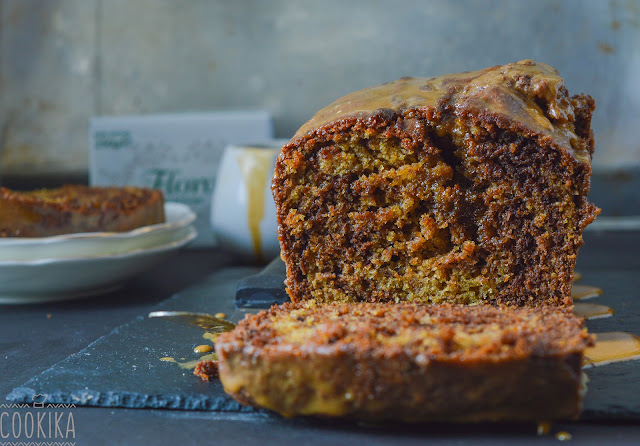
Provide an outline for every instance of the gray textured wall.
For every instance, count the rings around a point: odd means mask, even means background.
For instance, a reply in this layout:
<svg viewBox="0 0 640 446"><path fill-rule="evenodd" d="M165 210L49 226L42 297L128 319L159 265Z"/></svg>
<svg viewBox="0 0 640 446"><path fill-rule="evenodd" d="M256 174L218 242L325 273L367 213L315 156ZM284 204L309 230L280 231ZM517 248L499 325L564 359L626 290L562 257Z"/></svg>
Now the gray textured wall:
<svg viewBox="0 0 640 446"><path fill-rule="evenodd" d="M600 167L640 164L640 1L561 0L429 1L412 0L368 1L342 0L246 0L224 1L128 0L1 0L0 5L0 153L3 172L17 174L80 172L87 171L87 122L92 115L170 112L232 108L264 108L273 113L277 137L288 137L319 108L347 92L407 75L435 75L531 58L555 65L566 79L571 92L587 91L596 98L598 108L595 122L598 150L594 163Z"/></svg>

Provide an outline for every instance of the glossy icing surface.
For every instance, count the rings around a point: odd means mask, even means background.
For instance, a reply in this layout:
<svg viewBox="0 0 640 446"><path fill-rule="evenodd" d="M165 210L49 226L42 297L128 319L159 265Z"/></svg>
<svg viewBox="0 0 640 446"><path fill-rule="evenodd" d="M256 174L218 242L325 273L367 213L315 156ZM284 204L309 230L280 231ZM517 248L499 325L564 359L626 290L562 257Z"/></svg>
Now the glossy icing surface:
<svg viewBox="0 0 640 446"><path fill-rule="evenodd" d="M296 139L323 127L348 118L365 119L387 111L406 116L416 110L433 109L449 106L456 116L483 115L490 117L501 127L514 127L528 137L535 136L546 138L552 143L571 151L578 160L588 162L590 158L588 150L576 135L573 124L575 117L573 108L562 79L554 68L544 63L537 63L531 60L525 60L502 66L496 66L477 71L460 73L428 78L404 77L392 82L364 89L348 94L322 109L299 129L294 137Z"/></svg>

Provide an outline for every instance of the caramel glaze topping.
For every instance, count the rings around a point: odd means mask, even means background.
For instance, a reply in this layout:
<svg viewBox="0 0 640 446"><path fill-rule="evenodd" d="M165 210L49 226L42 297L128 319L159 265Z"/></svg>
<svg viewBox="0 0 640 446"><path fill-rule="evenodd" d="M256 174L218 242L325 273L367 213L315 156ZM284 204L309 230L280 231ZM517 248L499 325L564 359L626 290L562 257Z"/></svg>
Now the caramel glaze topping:
<svg viewBox="0 0 640 446"><path fill-rule="evenodd" d="M544 63L536 63L530 59L502 66L496 66L477 71L427 78L404 77L392 82L354 92L345 96L322 109L299 129L293 139L318 135L334 123L348 119L365 120L380 115L397 114L409 119L419 109L437 119L439 110L451 109L457 117L464 118L479 114L488 117L497 127L519 131L526 137L537 137L540 145L547 146L552 145L566 149L580 162L589 162L592 150L576 135L574 126L575 116L572 100L568 95L563 80L554 68Z"/></svg>

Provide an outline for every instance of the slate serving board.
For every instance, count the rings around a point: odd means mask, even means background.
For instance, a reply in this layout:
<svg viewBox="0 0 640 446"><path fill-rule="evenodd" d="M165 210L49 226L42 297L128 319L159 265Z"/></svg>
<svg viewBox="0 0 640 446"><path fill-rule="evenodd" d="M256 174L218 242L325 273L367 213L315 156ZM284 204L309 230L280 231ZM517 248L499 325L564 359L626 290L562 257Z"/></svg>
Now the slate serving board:
<svg viewBox="0 0 640 446"><path fill-rule="evenodd" d="M93 406L140 408L194 409L225 412L255 412L255 410L238 404L224 393L218 381L204 382L192 375L192 371L180 369L175 363L160 361L162 357L190 360L200 357L192 351L194 346L207 343L199 329L141 316L119 327L79 352L70 356L11 392L6 399L18 403L31 402L33 396L39 393L47 395L47 402ZM640 396L637 384L640 380L640 360L587 369L590 380L582 420L640 420ZM234 301L237 290L253 287L259 293L260 288L253 279L246 279L260 271L254 268L239 267L220 270L199 283L165 301L152 310L179 310L214 313L225 312L230 320L237 321L253 309L236 308ZM590 332L621 331L637 332L640 325L640 299L637 294L637 279L634 271L583 271L583 283L602 287L606 291L597 301L618 311L613 318L588 321ZM273 276L264 288L273 288Z"/></svg>

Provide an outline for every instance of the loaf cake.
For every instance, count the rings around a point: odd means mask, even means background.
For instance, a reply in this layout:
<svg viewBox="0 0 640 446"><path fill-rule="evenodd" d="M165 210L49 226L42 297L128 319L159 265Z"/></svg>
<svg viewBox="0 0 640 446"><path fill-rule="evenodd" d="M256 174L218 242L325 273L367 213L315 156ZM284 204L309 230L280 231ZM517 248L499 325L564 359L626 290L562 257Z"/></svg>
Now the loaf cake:
<svg viewBox="0 0 640 446"><path fill-rule="evenodd" d="M489 305L472 306L443 304L381 303L318 303L313 299L298 303L289 303L247 316L233 331L221 334L216 342L219 376L226 392L239 402L273 410L285 416L307 415L372 420L391 420L412 422L545 421L576 418L580 412L583 387L581 368L584 349L593 343L580 318L576 318L568 307L514 308L504 309Z"/></svg>
<svg viewBox="0 0 640 446"><path fill-rule="evenodd" d="M159 190L133 187L90 187L82 185L66 185L56 189L43 189L25 192L12 191L6 188L0 188L0 237L41 237L72 233L95 232L121 232L152 224L165 222L163 193Z"/></svg>
<svg viewBox="0 0 640 446"><path fill-rule="evenodd" d="M570 96L555 68L528 60L482 70L433 78L406 78L349 94L321 110L298 131L278 156L272 186L276 206L282 257L287 267L286 287L293 302L314 298L319 302L369 302L406 301L432 303L490 304L524 306L571 305L571 280L583 230L600 211L587 201L594 144L590 123L595 101L585 94Z"/></svg>

